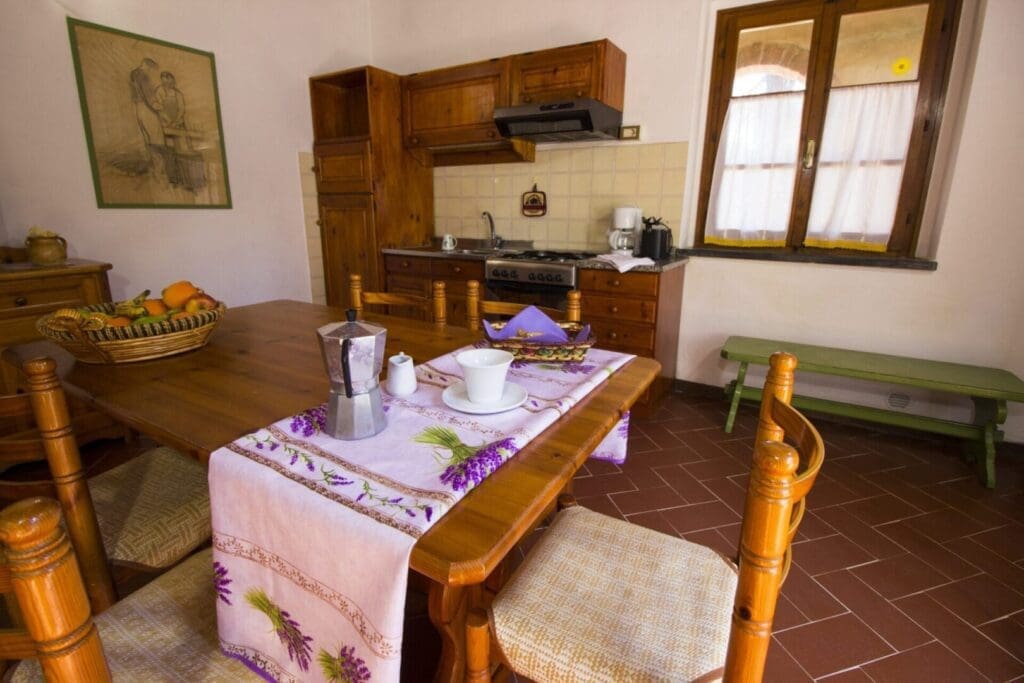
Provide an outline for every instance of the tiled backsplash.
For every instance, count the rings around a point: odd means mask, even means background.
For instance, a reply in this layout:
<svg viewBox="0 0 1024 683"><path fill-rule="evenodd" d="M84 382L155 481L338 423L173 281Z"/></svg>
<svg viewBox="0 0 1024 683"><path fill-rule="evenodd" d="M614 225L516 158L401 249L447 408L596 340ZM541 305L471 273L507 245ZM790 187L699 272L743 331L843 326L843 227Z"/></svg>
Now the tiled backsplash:
<svg viewBox="0 0 1024 683"><path fill-rule="evenodd" d="M506 239L533 240L537 248L608 250L607 234L613 208L622 205L638 205L646 216L661 216L678 237L682 206L687 143L628 144L607 146L537 149L535 162L435 168L435 235L450 233L460 237L487 237L487 222L481 215L485 209L493 214L497 234ZM521 214L521 194L533 189L534 184L547 195L547 215L530 219Z"/></svg>
<svg viewBox="0 0 1024 683"><path fill-rule="evenodd" d="M614 206L638 205L646 216L661 216L679 239L687 143L677 142L549 149L537 149L535 163L442 167L434 170L435 236L451 233L458 237L487 238L488 230L482 211L492 212L497 233L507 240L532 240L536 248L608 251L607 233ZM325 303L324 281L315 178L312 172L313 154L303 151L298 158L313 302ZM534 187L546 193L547 215L530 219L521 214L521 195Z"/></svg>

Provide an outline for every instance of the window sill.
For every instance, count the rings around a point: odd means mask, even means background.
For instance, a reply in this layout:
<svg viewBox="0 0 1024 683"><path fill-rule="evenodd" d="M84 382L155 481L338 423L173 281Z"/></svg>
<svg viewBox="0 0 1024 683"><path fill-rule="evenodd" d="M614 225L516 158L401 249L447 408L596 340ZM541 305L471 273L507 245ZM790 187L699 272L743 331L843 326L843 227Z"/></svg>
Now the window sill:
<svg viewBox="0 0 1024 683"><path fill-rule="evenodd" d="M678 249L683 255L694 257L708 257L806 263L812 263L930 271L936 271L938 266L936 261L914 258L882 256L863 253L837 252L830 250L805 250L797 251L785 249L700 247Z"/></svg>

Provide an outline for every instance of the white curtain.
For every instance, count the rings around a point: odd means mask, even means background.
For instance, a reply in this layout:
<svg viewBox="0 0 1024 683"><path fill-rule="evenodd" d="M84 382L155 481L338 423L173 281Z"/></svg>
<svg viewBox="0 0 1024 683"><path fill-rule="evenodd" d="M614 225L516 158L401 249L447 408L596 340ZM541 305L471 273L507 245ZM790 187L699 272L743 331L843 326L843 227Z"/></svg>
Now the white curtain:
<svg viewBox="0 0 1024 683"><path fill-rule="evenodd" d="M918 83L910 82L847 87L831 90L818 160L805 246L835 247L882 251L886 249L893 224L917 102Z"/></svg>
<svg viewBox="0 0 1024 683"><path fill-rule="evenodd" d="M711 190L705 236L706 243L747 246L780 246L785 244L790 216L796 169L799 157L799 143L804 94L797 92L737 98L730 100L718 149Z"/></svg>

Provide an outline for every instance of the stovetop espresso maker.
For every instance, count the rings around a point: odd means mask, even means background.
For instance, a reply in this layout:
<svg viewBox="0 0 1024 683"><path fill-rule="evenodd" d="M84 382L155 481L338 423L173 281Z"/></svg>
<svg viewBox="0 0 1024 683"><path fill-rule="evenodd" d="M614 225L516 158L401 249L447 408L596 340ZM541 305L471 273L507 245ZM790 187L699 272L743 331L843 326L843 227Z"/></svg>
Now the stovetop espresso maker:
<svg viewBox="0 0 1024 683"><path fill-rule="evenodd" d="M356 311L350 308L346 313L347 321L327 324L317 330L326 369L330 379L330 390L326 418L326 433L338 439L353 440L371 437L387 427L378 377L382 369L385 349L386 329L356 319Z"/></svg>

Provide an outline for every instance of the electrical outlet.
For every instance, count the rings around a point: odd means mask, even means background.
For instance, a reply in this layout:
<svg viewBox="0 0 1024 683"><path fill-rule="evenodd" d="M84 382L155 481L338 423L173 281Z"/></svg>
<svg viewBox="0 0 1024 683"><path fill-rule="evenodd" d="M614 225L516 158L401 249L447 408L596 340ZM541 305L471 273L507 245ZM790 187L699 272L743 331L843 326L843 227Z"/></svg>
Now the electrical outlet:
<svg viewBox="0 0 1024 683"><path fill-rule="evenodd" d="M640 140L640 125L634 125L632 126L624 126L620 127L619 139L624 140Z"/></svg>

